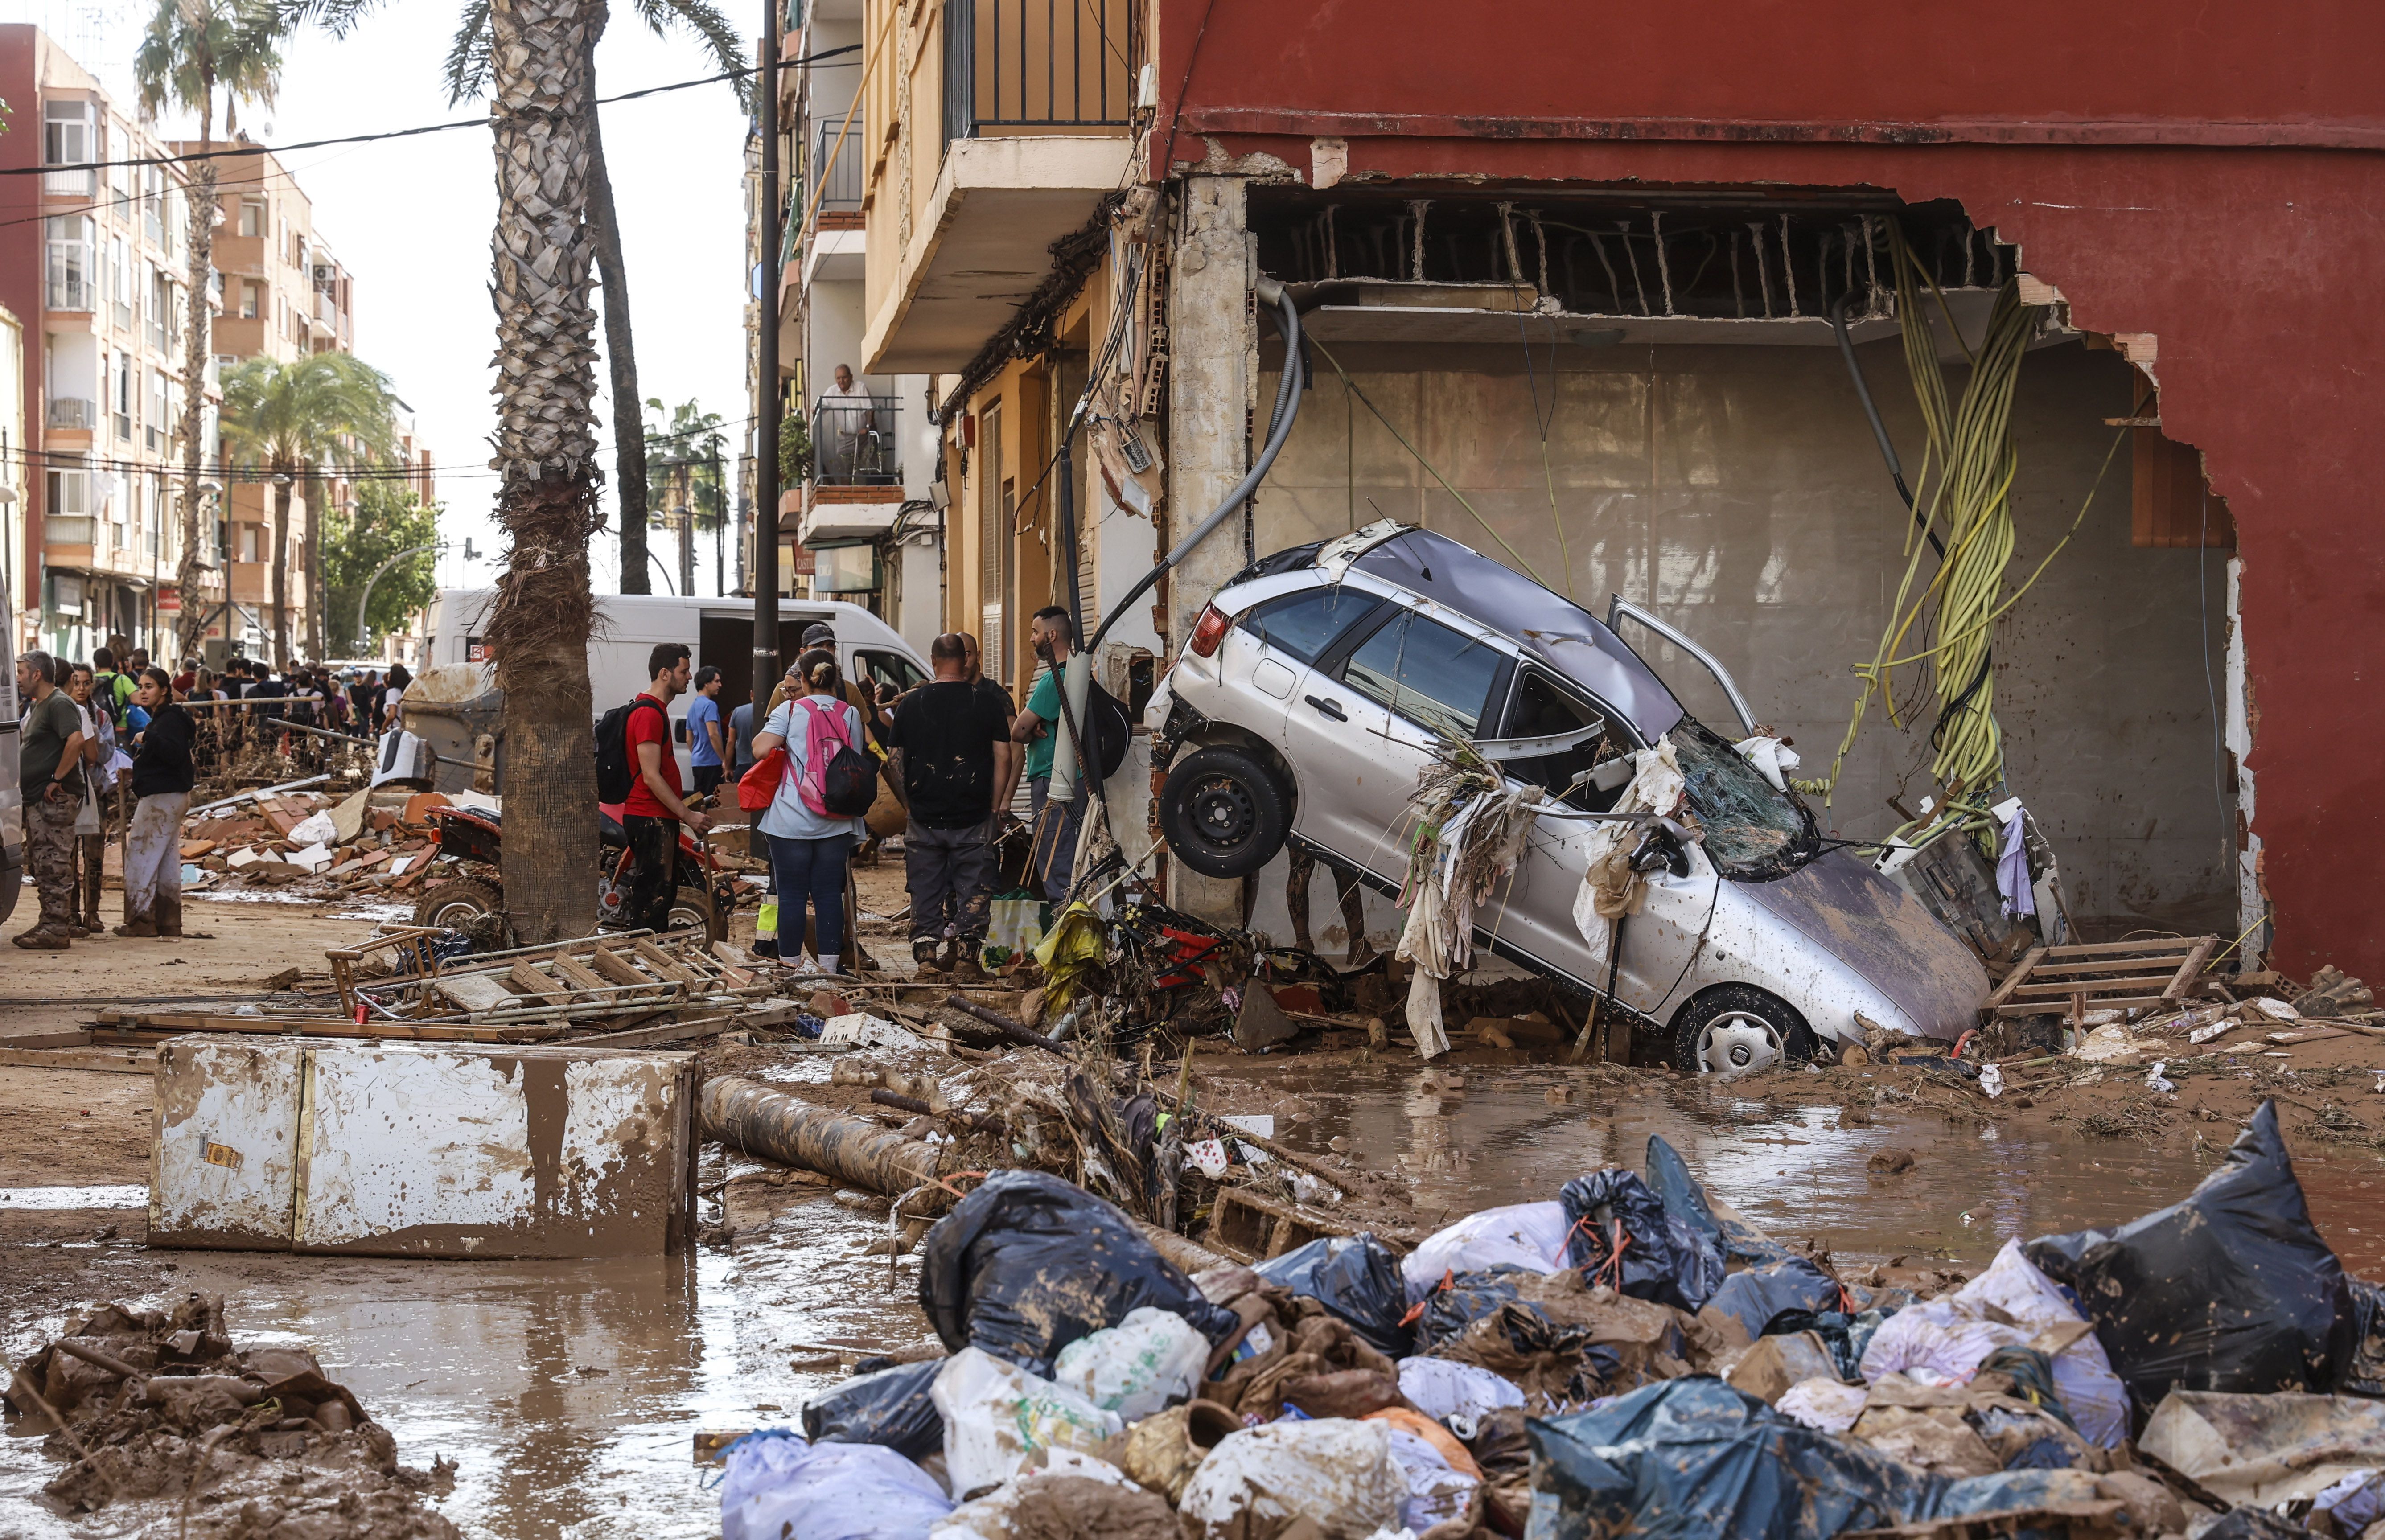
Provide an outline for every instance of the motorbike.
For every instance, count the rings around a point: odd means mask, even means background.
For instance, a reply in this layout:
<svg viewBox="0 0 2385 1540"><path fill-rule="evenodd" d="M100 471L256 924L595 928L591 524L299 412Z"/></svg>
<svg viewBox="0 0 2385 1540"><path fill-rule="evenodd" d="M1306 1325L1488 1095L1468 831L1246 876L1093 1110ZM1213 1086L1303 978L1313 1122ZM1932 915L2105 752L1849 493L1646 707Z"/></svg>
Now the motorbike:
<svg viewBox="0 0 2385 1540"><path fill-rule="evenodd" d="M505 916L502 877L502 815L498 812L456 807L433 809L435 854L456 863L456 873L424 890L414 915L416 925L462 929L482 915ZM707 847L682 829L679 837L678 887L668 912L668 930L701 929L711 943L727 939L735 898L733 876L717 861ZM634 857L616 810L599 807L599 859L595 872L599 930L631 929L626 908L636 873Z"/></svg>

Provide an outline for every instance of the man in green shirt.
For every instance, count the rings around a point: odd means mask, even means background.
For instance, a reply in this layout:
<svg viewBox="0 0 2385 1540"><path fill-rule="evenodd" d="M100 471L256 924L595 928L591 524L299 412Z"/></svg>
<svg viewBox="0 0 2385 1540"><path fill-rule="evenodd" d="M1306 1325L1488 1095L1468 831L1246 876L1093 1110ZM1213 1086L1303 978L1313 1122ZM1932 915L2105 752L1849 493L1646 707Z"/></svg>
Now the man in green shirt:
<svg viewBox="0 0 2385 1540"><path fill-rule="evenodd" d="M40 917L34 927L12 939L26 950L69 950L76 933L75 825L82 799L81 764L83 742L81 714L56 684L58 666L47 652L30 650L17 660L19 695L27 704L19 724L19 779L23 808L25 859L39 893Z"/></svg>
<svg viewBox="0 0 2385 1540"><path fill-rule="evenodd" d="M1082 813L1081 764L1077 769L1080 795L1060 804L1055 818L1045 819L1055 752L1063 714L1060 689L1065 666L1073 651L1073 627L1067 610L1053 604L1035 613L1030 628L1035 654L1051 665L1037 681L1011 732L1013 740L1027 746L1025 772L1029 781L1035 838L1029 872L1041 876L1045 899L1054 903L1065 902L1069 892Z"/></svg>

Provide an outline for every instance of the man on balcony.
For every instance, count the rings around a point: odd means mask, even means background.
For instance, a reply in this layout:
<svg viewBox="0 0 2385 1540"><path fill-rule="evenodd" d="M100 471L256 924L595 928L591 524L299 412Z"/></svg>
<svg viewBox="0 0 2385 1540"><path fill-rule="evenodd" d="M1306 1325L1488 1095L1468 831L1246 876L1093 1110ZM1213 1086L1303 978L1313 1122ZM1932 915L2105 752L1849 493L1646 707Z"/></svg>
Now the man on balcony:
<svg viewBox="0 0 2385 1540"><path fill-rule="evenodd" d="M832 389L822 391L818 401L815 438L818 481L833 485L857 485L879 467L880 432L872 398L858 387L849 365L839 364L834 370Z"/></svg>

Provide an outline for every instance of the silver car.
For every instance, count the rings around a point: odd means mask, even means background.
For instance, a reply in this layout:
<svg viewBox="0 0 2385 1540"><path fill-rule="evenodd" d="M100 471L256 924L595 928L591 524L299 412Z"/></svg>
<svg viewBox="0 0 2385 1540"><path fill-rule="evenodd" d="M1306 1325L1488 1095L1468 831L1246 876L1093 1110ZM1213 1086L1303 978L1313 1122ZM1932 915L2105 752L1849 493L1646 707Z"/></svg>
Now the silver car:
<svg viewBox="0 0 2385 1540"><path fill-rule="evenodd" d="M1168 767L1159 813L1171 854L1196 872L1223 878L1255 873L1289 843L1355 870L1373 886L1395 893L1409 861L1408 801L1443 738L1468 739L1512 778L1542 787L1555 797L1513 878L1480 913L1477 942L1587 997L1608 996L1662 1038L1668 1062L1682 1069L1728 1074L1834 1052L1875 1027L1951 1040L1974 1025L1990 983L1978 957L1899 885L1823 839L1803 801L1776 788L1726 739L1687 714L1668 686L1610 627L1568 600L1446 538L1412 526L1384 523L1256 561L1216 595L1147 708L1158 764ZM1650 835L1645 911L1623 921L1618 947L1585 938L1574 917L1594 813L1610 809L1630 777L1629 755L1671 736L1699 831L1689 839ZM1712 669L1745 728L1753 728L1736 685L1687 638L1619 599L1617 606Z"/></svg>

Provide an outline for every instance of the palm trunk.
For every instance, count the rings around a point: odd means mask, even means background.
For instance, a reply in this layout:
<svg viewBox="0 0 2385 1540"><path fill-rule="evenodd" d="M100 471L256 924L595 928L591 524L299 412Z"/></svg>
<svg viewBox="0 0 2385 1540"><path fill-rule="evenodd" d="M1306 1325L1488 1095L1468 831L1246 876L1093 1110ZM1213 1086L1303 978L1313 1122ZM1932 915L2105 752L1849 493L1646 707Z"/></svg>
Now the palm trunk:
<svg viewBox="0 0 2385 1540"><path fill-rule="evenodd" d="M599 524L595 502L595 385L589 217L591 51L606 18L603 0L495 0L492 6L494 157L498 210L493 244L500 397L496 466L502 476L497 515L512 543L486 628L504 697L502 742L507 807L504 890L509 920L519 939L531 944L592 931L596 917L592 829L595 801L587 648L593 617L587 547Z"/></svg>
<svg viewBox="0 0 2385 1540"><path fill-rule="evenodd" d="M608 366L614 432L617 516L619 524L620 592L641 594L651 593L648 549L649 494L642 400L638 385L625 266L615 206L603 149L598 112L592 104L587 114L588 219L602 292L606 354ZM593 83L595 33L591 31L589 77Z"/></svg>
<svg viewBox="0 0 2385 1540"><path fill-rule="evenodd" d="M305 594L306 615L306 661L319 661L324 657L322 600L321 523L320 509L325 485L310 466L307 478L305 531L306 585Z"/></svg>
<svg viewBox="0 0 2385 1540"><path fill-rule="evenodd" d="M288 607L288 539L290 509L294 466L275 463L274 514L272 537L271 599L274 616L275 651L271 662L277 669L291 660Z"/></svg>
<svg viewBox="0 0 2385 1540"><path fill-rule="evenodd" d="M180 605L175 652L157 661L174 667L183 656L194 655L209 608L197 591L201 553L201 482L207 446L202 442L209 327L209 296L217 174L214 161L197 160L189 189L188 277L190 298L184 342L184 390L180 428L182 440L181 546L176 578ZM212 83L202 99L200 119L202 151L212 148Z"/></svg>

